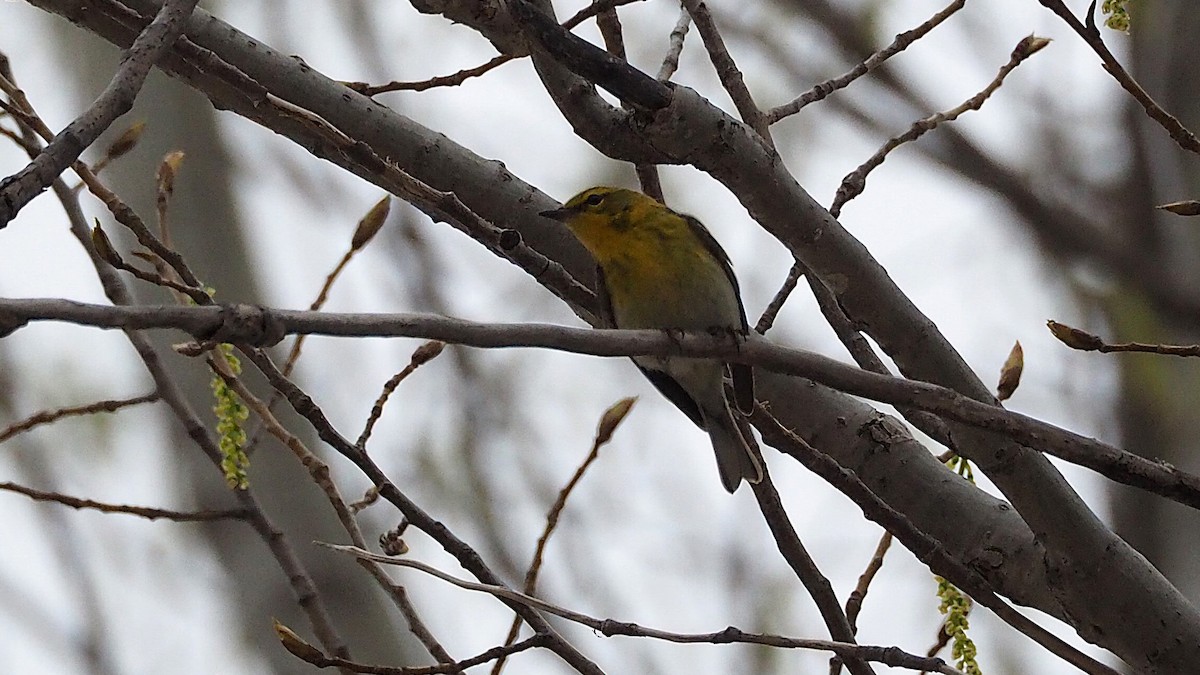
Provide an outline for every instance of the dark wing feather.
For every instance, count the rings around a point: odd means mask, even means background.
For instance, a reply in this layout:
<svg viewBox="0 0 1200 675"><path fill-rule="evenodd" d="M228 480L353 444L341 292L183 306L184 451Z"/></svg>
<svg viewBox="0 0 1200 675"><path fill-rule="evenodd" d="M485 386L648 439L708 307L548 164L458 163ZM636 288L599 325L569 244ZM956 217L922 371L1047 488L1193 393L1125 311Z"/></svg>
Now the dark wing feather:
<svg viewBox="0 0 1200 675"><path fill-rule="evenodd" d="M734 395L734 403L738 411L746 415L751 415L754 410L755 398L753 369L748 364L730 363L729 365Z"/></svg>
<svg viewBox="0 0 1200 675"><path fill-rule="evenodd" d="M596 294L599 313L598 317L603 324L597 328L615 328L615 318L603 268L597 265L595 274L596 276Z"/></svg>
<svg viewBox="0 0 1200 675"><path fill-rule="evenodd" d="M717 241L700 221L694 217L678 213L686 221L694 234L709 253L718 261L731 284L738 303L741 325L741 330L744 334L749 330L744 308L740 295L740 288L732 267L731 262L727 254Z"/></svg>
<svg viewBox="0 0 1200 675"><path fill-rule="evenodd" d="M727 253L699 220L691 216L680 214L686 221L693 232L704 247L719 263L732 286L738 303L742 334L747 334L749 330L744 308L740 294L740 288ZM751 366L743 364L731 363L729 367L734 391L734 403L739 411L748 415L752 413L755 403L753 373Z"/></svg>
<svg viewBox="0 0 1200 675"><path fill-rule="evenodd" d="M651 369L638 365L639 369L661 394L674 404L703 430L705 427L700 410L696 402L687 393L678 382L663 371Z"/></svg>

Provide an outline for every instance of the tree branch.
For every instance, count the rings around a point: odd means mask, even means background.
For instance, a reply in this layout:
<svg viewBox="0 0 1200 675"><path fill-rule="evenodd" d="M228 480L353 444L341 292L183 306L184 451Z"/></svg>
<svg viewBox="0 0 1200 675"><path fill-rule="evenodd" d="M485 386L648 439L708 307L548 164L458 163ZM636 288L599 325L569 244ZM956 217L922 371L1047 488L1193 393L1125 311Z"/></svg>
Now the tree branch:
<svg viewBox="0 0 1200 675"><path fill-rule="evenodd" d="M338 655L349 656L349 652L333 624L311 577L296 554L285 534L276 528L251 490L236 490L233 495L246 511L246 520L260 537L285 575L298 604L307 616L314 631L325 647ZM146 337L133 331L126 331L127 337L155 383L156 393L175 415L192 441L215 465L220 466L222 454L205 427L196 416L179 387L167 374L158 351ZM50 184L66 213L72 233L86 253L94 268L107 297L118 306L131 304L131 296L116 271L101 259L93 244L87 222L79 203L77 193L57 176ZM24 146L32 156L36 151L36 137L28 124L22 123ZM24 106L34 122L44 126L26 100Z"/></svg>
<svg viewBox="0 0 1200 675"><path fill-rule="evenodd" d="M763 481L751 486L763 517L769 528L780 553L809 593L825 623L831 638L837 641L851 644L855 643L854 631L834 592L832 585L810 556L791 523L778 492L764 466ZM852 674L873 673L866 662L858 658L849 658L842 662Z"/></svg>
<svg viewBox="0 0 1200 675"><path fill-rule="evenodd" d="M475 583L457 578L421 562L402 558L383 556L352 547L322 543L326 548L382 563L415 569L467 590L485 593L581 624L610 637L615 635L646 637L678 643L696 643L725 644L738 643L757 644L785 648L813 649L829 651L845 658L875 661L890 666L918 670L928 670L949 675L963 675L939 658L928 658L906 653L895 647L863 646L845 643L748 633L732 627L719 632L702 634L684 634L650 628L630 622L596 618L564 608L502 586Z"/></svg>
<svg viewBox="0 0 1200 675"><path fill-rule="evenodd" d="M172 45L185 28L187 20L199 0L167 0L158 11L153 21L145 27L122 57L116 73L106 88L90 107L63 130L24 169L0 182L0 229L4 228L29 201L48 187L119 117L130 110L152 66Z"/></svg>
<svg viewBox="0 0 1200 675"><path fill-rule="evenodd" d="M1039 0L1040 3L1058 16L1087 43L1100 58L1104 68L1143 108L1149 117L1159 124L1181 148L1194 153L1200 153L1200 138L1181 124L1179 120L1161 107L1124 68L1107 47L1093 21L1096 2L1092 1L1088 8L1087 26L1074 16L1061 0Z"/></svg>
<svg viewBox="0 0 1200 675"><path fill-rule="evenodd" d="M397 487L368 455L345 438L334 428L315 401L296 385L285 377L261 349L242 348L242 353L248 357L276 390L284 395L295 412L307 420L320 439L353 463L375 486L381 496L397 508L411 524L427 534L468 571L483 583L500 586L502 582L483 560L474 549L426 512ZM583 675L604 675L599 667L558 634L540 615L521 604L508 602L510 606L537 632L548 635L548 648Z"/></svg>
<svg viewBox="0 0 1200 675"><path fill-rule="evenodd" d="M158 401L159 397L157 393L151 393L136 397L118 400L103 400L84 405L67 407L37 413L27 418L0 429L0 443L5 441L19 434L41 425L52 423L62 418L92 414L99 412L115 412L125 407Z"/></svg>
<svg viewBox="0 0 1200 675"><path fill-rule="evenodd" d="M171 328L183 330L205 343L228 342L251 344L273 343L288 334L302 333L344 337L411 337L484 348L541 347L597 356L672 356L719 357L724 360L746 363L780 374L807 378L847 393L890 404L927 411L981 430L994 431L1047 453L1097 471L1118 482L1145 489L1200 510L1200 477L1023 415L971 399L945 387L866 371L808 351L777 346L755 335L736 345L719 336L646 330L596 330L544 324L486 324L433 315L409 314L351 314L272 309L245 305L190 307L169 305L107 306L52 299L0 299L0 336L34 320L54 320L124 330Z"/></svg>
<svg viewBox="0 0 1200 675"><path fill-rule="evenodd" d="M188 512L166 509L107 503L93 500L74 497L55 492L50 492L38 490L3 480L0 484L0 490L22 494L36 501L53 502L76 509L91 509L106 513L114 513L134 515L151 520L162 519L178 522L210 522L220 520L246 520L249 513L246 509L208 510Z"/></svg>

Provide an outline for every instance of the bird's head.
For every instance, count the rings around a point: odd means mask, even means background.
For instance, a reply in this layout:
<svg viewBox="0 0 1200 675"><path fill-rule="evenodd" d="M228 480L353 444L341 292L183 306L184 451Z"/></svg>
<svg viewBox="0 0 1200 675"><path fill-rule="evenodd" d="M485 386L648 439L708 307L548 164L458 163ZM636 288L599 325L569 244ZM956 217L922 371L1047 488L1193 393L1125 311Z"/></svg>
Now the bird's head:
<svg viewBox="0 0 1200 675"><path fill-rule="evenodd" d="M561 208L543 212L539 215L562 222L591 253L602 266L619 259L628 261L630 257L658 255L665 233L674 234L680 229L672 226L679 225L686 231L686 221L678 217L671 218L672 212L659 202L641 193L628 189L608 187L593 187L573 197Z"/></svg>
<svg viewBox="0 0 1200 675"><path fill-rule="evenodd" d="M660 204L646 195L627 189L601 186L588 189L576 195L566 202L562 208L541 212L540 215L563 223L583 238L584 233L602 230L618 231L628 228L642 213L655 208L661 208Z"/></svg>

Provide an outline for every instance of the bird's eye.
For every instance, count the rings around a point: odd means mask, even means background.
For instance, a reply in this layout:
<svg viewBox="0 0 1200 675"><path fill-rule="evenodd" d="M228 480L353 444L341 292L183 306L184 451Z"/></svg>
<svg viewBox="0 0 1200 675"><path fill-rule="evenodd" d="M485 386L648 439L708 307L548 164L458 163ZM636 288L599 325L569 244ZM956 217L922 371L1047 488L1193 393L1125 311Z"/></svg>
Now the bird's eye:
<svg viewBox="0 0 1200 675"><path fill-rule="evenodd" d="M593 194L586 197L585 203L590 206L596 206L600 205L603 200L603 195L597 194Z"/></svg>

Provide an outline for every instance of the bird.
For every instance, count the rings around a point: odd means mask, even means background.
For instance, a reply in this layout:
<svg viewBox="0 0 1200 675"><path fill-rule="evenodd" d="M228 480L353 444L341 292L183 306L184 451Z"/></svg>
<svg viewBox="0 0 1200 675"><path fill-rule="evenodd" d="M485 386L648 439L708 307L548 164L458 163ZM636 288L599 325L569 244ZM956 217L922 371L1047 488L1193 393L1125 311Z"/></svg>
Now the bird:
<svg viewBox="0 0 1200 675"><path fill-rule="evenodd" d="M600 186L581 191L558 209L543 211L539 215L563 223L595 258L602 318L611 328L634 329L701 330L744 337L749 331L738 283L727 254L699 219L676 212L647 195L628 189ZM632 359L654 387L710 436L723 487L732 494L745 480L753 485L762 481L763 469L747 424L739 424L725 391L724 376L730 374L737 411L749 415L754 407L753 370L747 365L702 358L638 356Z"/></svg>

